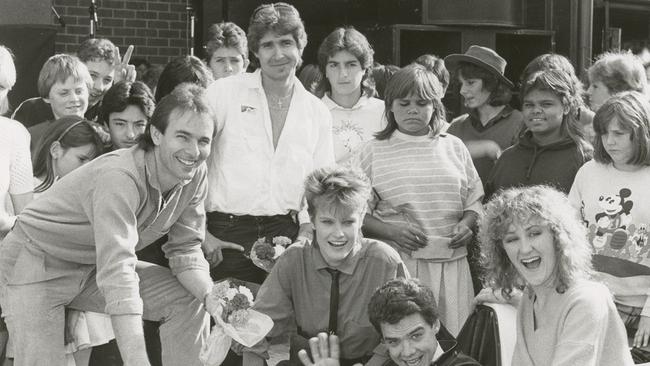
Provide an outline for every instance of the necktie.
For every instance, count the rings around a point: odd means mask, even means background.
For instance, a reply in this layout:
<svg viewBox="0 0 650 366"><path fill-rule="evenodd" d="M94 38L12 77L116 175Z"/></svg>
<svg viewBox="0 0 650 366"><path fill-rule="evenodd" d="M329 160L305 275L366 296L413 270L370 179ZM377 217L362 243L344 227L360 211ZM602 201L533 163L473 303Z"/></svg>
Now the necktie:
<svg viewBox="0 0 650 366"><path fill-rule="evenodd" d="M337 320L339 300L339 279L340 271L330 268L325 269L328 271L331 277L330 305L329 318L329 323L328 327L331 334L337 334Z"/></svg>

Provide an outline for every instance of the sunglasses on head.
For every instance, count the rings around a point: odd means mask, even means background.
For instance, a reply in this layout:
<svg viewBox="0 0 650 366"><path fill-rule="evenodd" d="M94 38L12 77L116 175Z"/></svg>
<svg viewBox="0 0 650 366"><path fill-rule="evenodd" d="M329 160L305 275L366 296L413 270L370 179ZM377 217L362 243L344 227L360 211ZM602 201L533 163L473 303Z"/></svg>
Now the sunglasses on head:
<svg viewBox="0 0 650 366"><path fill-rule="evenodd" d="M254 19L258 16L260 12L269 10L276 13L297 12L293 6L283 2L276 3L259 5L253 12L252 19Z"/></svg>

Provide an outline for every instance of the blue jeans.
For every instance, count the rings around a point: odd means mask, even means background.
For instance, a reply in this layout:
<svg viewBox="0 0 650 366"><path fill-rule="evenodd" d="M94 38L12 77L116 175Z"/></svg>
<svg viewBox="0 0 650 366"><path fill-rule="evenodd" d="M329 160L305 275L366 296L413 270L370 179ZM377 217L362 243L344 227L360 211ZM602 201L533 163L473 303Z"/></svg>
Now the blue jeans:
<svg viewBox="0 0 650 366"><path fill-rule="evenodd" d="M214 281L230 277L260 284L266 279L266 272L255 266L248 257L253 243L259 238L263 237L272 238L276 236L285 236L294 241L298 233L298 225L291 215L259 216L244 215L240 216L217 212L208 212L207 217L207 230L218 239L238 244L244 247L244 253L230 249L222 250L223 261L210 271Z"/></svg>
<svg viewBox="0 0 650 366"><path fill-rule="evenodd" d="M86 311L104 312L105 301L97 286L95 276L95 265L86 265L64 261L46 254L27 239L25 235L14 229L4 240L0 247L0 301L14 346L15 366L50 365L63 365L65 360L64 339L64 306ZM163 365L199 366L198 354L209 332L209 318L200 300L189 293L171 273L169 269L150 263L138 262L135 268L140 280L140 295L144 303L143 319L161 322L160 332ZM31 273L39 273L34 278Z"/></svg>

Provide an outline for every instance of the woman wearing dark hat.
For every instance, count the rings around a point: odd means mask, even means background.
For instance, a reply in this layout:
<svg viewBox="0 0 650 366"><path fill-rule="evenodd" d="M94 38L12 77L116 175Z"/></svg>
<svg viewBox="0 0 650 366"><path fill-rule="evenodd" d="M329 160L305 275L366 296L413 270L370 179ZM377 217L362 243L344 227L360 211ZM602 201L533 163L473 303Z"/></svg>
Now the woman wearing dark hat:
<svg viewBox="0 0 650 366"><path fill-rule="evenodd" d="M469 109L469 113L460 116L453 120L447 132L460 138L467 146L471 153L474 164L483 183L485 183L494 164L501 152L516 142L518 133L523 127L523 118L522 114L508 105L512 97L511 90L514 86L512 82L503 75L507 62L490 48L473 45L463 54L452 54L445 58L446 67L454 74L461 86L460 93L463 98L465 107Z"/></svg>

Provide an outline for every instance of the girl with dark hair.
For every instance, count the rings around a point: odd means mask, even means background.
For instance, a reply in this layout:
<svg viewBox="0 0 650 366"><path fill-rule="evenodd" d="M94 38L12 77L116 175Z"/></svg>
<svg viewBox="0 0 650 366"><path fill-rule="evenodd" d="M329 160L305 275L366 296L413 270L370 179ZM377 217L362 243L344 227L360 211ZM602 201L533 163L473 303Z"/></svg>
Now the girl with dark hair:
<svg viewBox="0 0 650 366"><path fill-rule="evenodd" d="M631 338L632 352L637 361L650 362L650 297L647 292L650 287L650 243L649 238L650 216L650 202L647 185L650 181L650 105L645 94L633 91L627 91L616 95L607 100L598 110L594 118L595 141L594 160L587 163L577 172L569 197L574 207L579 210L583 221L588 227L587 235L594 249L593 262L597 273L596 277L605 283L614 295L614 301Z"/></svg>
<svg viewBox="0 0 650 366"><path fill-rule="evenodd" d="M376 64L371 67L369 72L373 81L376 93L376 98L383 100L384 96L385 89L389 79L391 78L393 74L397 72L400 68L395 65L386 65Z"/></svg>
<svg viewBox="0 0 650 366"><path fill-rule="evenodd" d="M66 116L55 121L37 145L37 153L34 158L34 168L35 192L37 196L46 191L55 181L92 160L103 152L103 143L90 121L77 116ZM93 346L104 344L114 338L110 317L104 314L66 309L66 351L68 355L68 360L74 359L75 366L87 366Z"/></svg>
<svg viewBox="0 0 650 366"><path fill-rule="evenodd" d="M46 190L58 179L95 158L103 153L103 144L99 135L89 121L77 116L67 116L54 121L48 131L38 143L33 163L34 175L39 182L34 191L39 194Z"/></svg>
<svg viewBox="0 0 650 366"><path fill-rule="evenodd" d="M369 70L373 63L373 51L365 36L353 28L338 28L328 35L321 44L318 53L318 59L321 72L324 76L321 80L317 94L324 93L322 100L331 112L334 143L335 159L338 164L348 164L352 153L364 142L371 139L374 133L378 132L385 126L385 122L382 118L384 107L382 101L374 97L374 88L369 79Z"/></svg>
<svg viewBox="0 0 650 366"><path fill-rule="evenodd" d="M155 102L157 103L165 96L172 92L176 86L184 82L194 83L206 89L213 80L212 73L200 59L194 56L182 56L174 59L167 64L163 70L158 80L155 93Z"/></svg>
<svg viewBox="0 0 650 366"><path fill-rule="evenodd" d="M581 100L584 100L583 85L577 76L574 68L570 61L563 55L551 53L547 53L538 56L528 63L521 75L520 80L521 86L533 74L540 71L549 70L558 70L564 72L571 80ZM589 109L585 104L578 108L576 117L583 129L586 140L593 144L594 134L592 123L593 119L595 113Z"/></svg>
<svg viewBox="0 0 650 366"><path fill-rule="evenodd" d="M452 71L460 84L460 93L463 98L465 107L469 109L469 113L458 117L452 121L447 132L460 138L467 145L482 182L486 183L491 170L502 151L515 143L523 124L522 114L508 105L511 99L513 84L504 74L507 62L492 49L473 45L463 54L453 54L444 58L448 69Z"/></svg>
<svg viewBox="0 0 650 366"><path fill-rule="evenodd" d="M544 184L551 185L568 194L577 172L584 163L591 159L593 149L590 143L585 140L582 127L577 119L579 109L584 106L578 90L568 74L559 70L549 70L535 73L525 80L522 88L524 121L527 129L519 138L519 142L505 151L497 161L486 184L486 197L489 197L498 190L515 186Z"/></svg>
<svg viewBox="0 0 650 366"><path fill-rule="evenodd" d="M433 289L441 314L441 321L452 334L457 334L470 312L470 304L474 293L468 265L466 245L472 241L475 221L482 208L483 188L468 151L459 138L440 132L444 125L444 108L441 101L442 86L433 72L418 64L412 64L398 71L388 82L385 98L387 126L361 149L358 164L371 180L374 196L370 203L370 212L364 222L364 232L397 248L411 275Z"/></svg>

